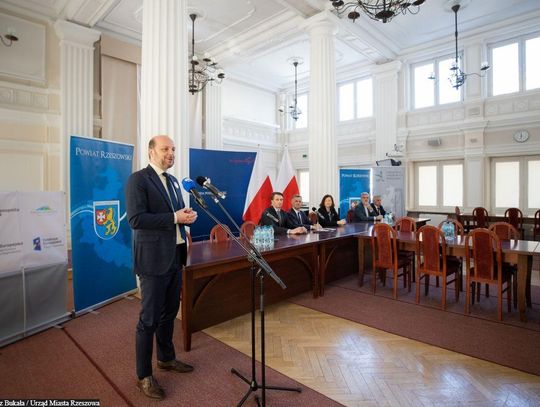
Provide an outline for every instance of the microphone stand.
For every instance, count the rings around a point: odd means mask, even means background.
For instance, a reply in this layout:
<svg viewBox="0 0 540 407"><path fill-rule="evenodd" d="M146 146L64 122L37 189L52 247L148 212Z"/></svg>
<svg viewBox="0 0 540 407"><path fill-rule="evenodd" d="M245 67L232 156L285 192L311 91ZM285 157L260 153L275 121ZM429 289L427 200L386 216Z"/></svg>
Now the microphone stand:
<svg viewBox="0 0 540 407"><path fill-rule="evenodd" d="M244 376L236 368L231 368L231 372L249 385L248 391L246 393L237 405L239 407L243 405L252 393L261 390L261 400L257 394L255 398L258 407L266 407L266 390L292 391L300 393L302 389L298 387L295 388L266 385L265 368L265 315L264 306L265 300L264 281L265 273L271 276L282 289L286 289L286 285L283 282L275 273L259 251L242 232L240 228L228 212L219 201L219 198L213 194L214 201L232 222L236 227L247 246L236 237L229 228L227 228L206 208L201 205L199 205L208 216L217 224L246 252L248 260L251 264L250 270L251 280L251 380ZM261 384L257 383L256 371L256 280L258 277L260 284L260 305L259 309L261 325L261 336L260 340L261 352Z"/></svg>

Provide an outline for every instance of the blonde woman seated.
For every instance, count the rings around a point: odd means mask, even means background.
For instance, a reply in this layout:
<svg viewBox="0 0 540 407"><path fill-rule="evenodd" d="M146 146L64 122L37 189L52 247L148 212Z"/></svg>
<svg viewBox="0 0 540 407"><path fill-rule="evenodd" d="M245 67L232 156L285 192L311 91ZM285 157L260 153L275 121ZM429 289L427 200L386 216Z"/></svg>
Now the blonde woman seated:
<svg viewBox="0 0 540 407"><path fill-rule="evenodd" d="M331 195L327 194L322 199L317 213L319 220L319 224L323 227L333 227L346 224L345 220L340 220L336 210L333 198Z"/></svg>

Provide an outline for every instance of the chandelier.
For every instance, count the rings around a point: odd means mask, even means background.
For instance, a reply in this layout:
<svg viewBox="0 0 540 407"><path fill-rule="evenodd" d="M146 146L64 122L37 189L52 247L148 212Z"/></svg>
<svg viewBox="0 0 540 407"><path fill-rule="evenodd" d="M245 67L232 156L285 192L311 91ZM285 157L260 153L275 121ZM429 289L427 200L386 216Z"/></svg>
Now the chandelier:
<svg viewBox="0 0 540 407"><path fill-rule="evenodd" d="M298 65L303 63L303 59L298 57L293 57L288 60L294 67L295 72L294 77L294 95L293 104L289 105L288 112L295 121L297 121L299 117L302 113L298 106L297 99L297 69ZM280 106L279 110L282 114L286 110L284 106Z"/></svg>
<svg viewBox="0 0 540 407"><path fill-rule="evenodd" d="M450 8L454 12L455 22L455 56L450 68L450 73L448 79L450 83L453 88L458 89L465 83L466 78L470 75L475 75L479 77L483 77L486 75L486 71L491 67L487 62L482 62L480 69L481 73L472 73L468 74L462 71L460 67L460 63L458 51L458 38L457 17L458 11L461 6L458 1ZM436 78L433 72L428 78L433 80L437 79Z"/></svg>
<svg viewBox="0 0 540 407"><path fill-rule="evenodd" d="M424 0L407 1L403 0L358 0L347 2L342 1L344 0L329 0L339 15L341 15L348 11L347 17L354 21L361 16L358 10L362 10L371 19L385 23L391 21L398 13L405 14L409 13L416 14L420 11L420 5L426 1Z"/></svg>
<svg viewBox="0 0 540 407"><path fill-rule="evenodd" d="M0 36L0 40L4 46L8 47L12 46L13 42L14 42L18 41L18 37L12 33L10 32L9 32L3 36L1 34Z"/></svg>
<svg viewBox="0 0 540 407"><path fill-rule="evenodd" d="M189 73L189 91L192 95L203 90L208 83L215 84L220 84L225 77L224 71L220 68L215 60L206 52L201 60L195 53L194 24L197 17L197 14L189 14L192 21L192 46Z"/></svg>

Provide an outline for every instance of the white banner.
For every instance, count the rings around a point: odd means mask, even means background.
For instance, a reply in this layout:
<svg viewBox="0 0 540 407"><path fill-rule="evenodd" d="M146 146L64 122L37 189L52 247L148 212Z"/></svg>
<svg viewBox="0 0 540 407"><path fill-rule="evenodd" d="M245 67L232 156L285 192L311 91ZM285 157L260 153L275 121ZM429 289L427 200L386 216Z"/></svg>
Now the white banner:
<svg viewBox="0 0 540 407"><path fill-rule="evenodd" d="M21 235L21 231L19 222L20 218L20 209L18 203L18 193L14 192L0 192L0 274L18 271L22 268L23 260L23 243Z"/></svg>
<svg viewBox="0 0 540 407"><path fill-rule="evenodd" d="M373 195L380 195L382 200L382 205L386 212L393 212L395 219L405 216L405 167L397 166L390 167L373 167Z"/></svg>
<svg viewBox="0 0 540 407"><path fill-rule="evenodd" d="M19 194L21 220L20 220L23 245L23 266L27 268L52 265L52 264L67 263L66 226L64 222L66 218L64 192L25 192Z"/></svg>

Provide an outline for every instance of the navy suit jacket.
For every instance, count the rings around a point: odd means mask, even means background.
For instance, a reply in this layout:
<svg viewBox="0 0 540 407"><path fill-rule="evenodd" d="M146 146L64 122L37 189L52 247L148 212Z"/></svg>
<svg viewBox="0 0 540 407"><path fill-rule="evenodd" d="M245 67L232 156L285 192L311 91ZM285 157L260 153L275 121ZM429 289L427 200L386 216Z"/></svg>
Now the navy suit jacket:
<svg viewBox="0 0 540 407"><path fill-rule="evenodd" d="M291 208L287 213L288 217L289 224L294 228L299 227L304 227L309 230L311 229L312 225L312 223L307 216L304 211L299 211L301 218L301 222L299 219L297 214L294 209Z"/></svg>
<svg viewBox="0 0 540 407"><path fill-rule="evenodd" d="M273 206L271 206L264 210L264 211L259 222L260 225L267 226L272 226L276 235L281 235L286 234L288 229L294 228L289 221L287 212L281 210L280 213L281 215L278 217L277 213Z"/></svg>
<svg viewBox="0 0 540 407"><path fill-rule="evenodd" d="M372 206L368 206L368 213L367 217L363 205L364 204L360 203L355 207L354 212L354 217L353 221L355 222L370 221L374 221L377 215L373 210Z"/></svg>
<svg viewBox="0 0 540 407"><path fill-rule="evenodd" d="M176 224L174 224L174 211L166 189L155 170L149 166L132 174L129 178L126 187L127 219L133 231L133 252L134 272L139 275L162 275L167 274L175 260L176 250ZM175 177L171 176L180 205L184 207L178 181ZM186 244L181 245L182 255L182 262L185 266L186 256Z"/></svg>
<svg viewBox="0 0 540 407"><path fill-rule="evenodd" d="M377 208L374 203L371 203L371 206L375 215L380 215L384 216L386 213L386 212L382 205L377 209Z"/></svg>

